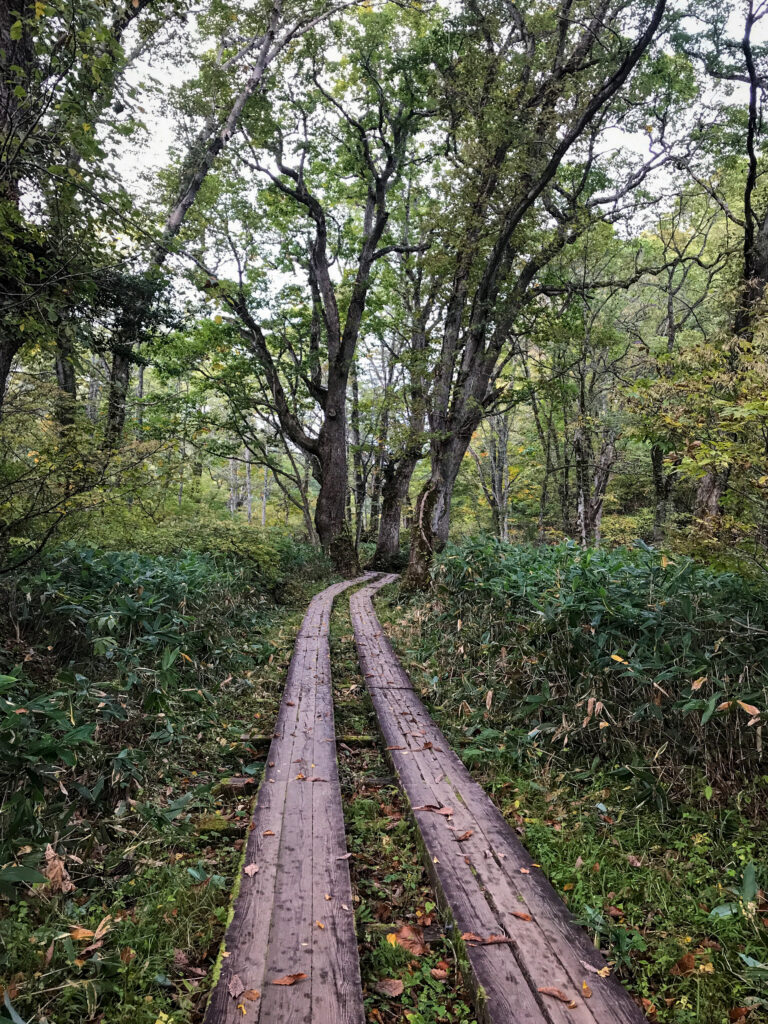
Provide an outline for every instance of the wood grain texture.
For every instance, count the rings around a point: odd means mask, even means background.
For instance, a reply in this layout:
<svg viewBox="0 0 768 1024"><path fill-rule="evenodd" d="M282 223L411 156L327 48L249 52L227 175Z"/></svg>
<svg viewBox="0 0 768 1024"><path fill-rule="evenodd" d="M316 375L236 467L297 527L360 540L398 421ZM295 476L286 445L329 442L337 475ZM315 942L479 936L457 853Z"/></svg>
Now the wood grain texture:
<svg viewBox="0 0 768 1024"><path fill-rule="evenodd" d="M369 574L360 580L336 584L316 596L311 602L298 635L251 824L243 867L258 865L257 873L243 872L231 922L225 936L220 975L208 1005L204 1024L361 1024L365 1020L336 753L329 643L330 614L334 597L354 583L372 578ZM275 980L298 972L307 976L291 985L274 985ZM258 998L248 999L244 992L259 992Z"/></svg>
<svg viewBox="0 0 768 1024"><path fill-rule="evenodd" d="M575 924L563 903L484 790L472 778L415 693L376 616L371 600L377 590L398 578L390 574L353 594L350 607L359 660L397 778L409 801L422 839L425 860L441 903L450 911L459 934L469 932L486 940L492 935L509 940L489 945L467 945L468 958L473 971L478 1017L487 1024L542 1022L549 1024L639 1024L647 1018L617 981L594 973L606 965L584 930ZM538 990L549 987L559 989L572 999L571 1005ZM450 817L420 807L453 808Z"/></svg>

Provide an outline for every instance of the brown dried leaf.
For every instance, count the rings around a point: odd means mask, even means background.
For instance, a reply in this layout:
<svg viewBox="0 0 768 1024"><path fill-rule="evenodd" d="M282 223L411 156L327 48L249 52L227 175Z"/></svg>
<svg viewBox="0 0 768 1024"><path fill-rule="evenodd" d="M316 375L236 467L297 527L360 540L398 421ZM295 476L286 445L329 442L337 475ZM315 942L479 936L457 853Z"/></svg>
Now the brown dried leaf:
<svg viewBox="0 0 768 1024"><path fill-rule="evenodd" d="M120 958L123 963L128 964L135 958L136 954L135 950L129 947L124 947L120 953ZM175 961L175 955L174 958Z"/></svg>
<svg viewBox="0 0 768 1024"><path fill-rule="evenodd" d="M66 894L72 892L76 888L71 880L62 858L56 853L51 844L47 844L45 852L46 865L43 872L52 891Z"/></svg>
<svg viewBox="0 0 768 1024"><path fill-rule="evenodd" d="M752 716L760 716L760 710L754 705L752 705L740 700L737 700L737 704L746 712Z"/></svg>
<svg viewBox="0 0 768 1024"><path fill-rule="evenodd" d="M529 922L532 921L532 916L528 913L521 911L511 911L512 915L513 916L521 920Z"/></svg>
<svg viewBox="0 0 768 1024"><path fill-rule="evenodd" d="M454 837L456 842L463 842L467 840L474 834L474 830L469 829L461 834Z"/></svg>
<svg viewBox="0 0 768 1024"><path fill-rule="evenodd" d="M430 811L448 817L452 816L454 812L452 807L441 807L437 805L422 805L412 808L416 811Z"/></svg>
<svg viewBox="0 0 768 1024"><path fill-rule="evenodd" d="M238 974L233 975L228 984L228 991L233 998L237 998L245 991L245 987Z"/></svg>
<svg viewBox="0 0 768 1024"><path fill-rule="evenodd" d="M572 997L568 995L559 988L551 986L538 987L538 992L555 998L562 1002L568 1004L569 1008L573 1008L576 1004Z"/></svg>
<svg viewBox="0 0 768 1024"><path fill-rule="evenodd" d="M398 979L382 979L375 984L374 988L376 992L389 998L396 998L403 994L404 988L404 984L402 980Z"/></svg>
<svg viewBox="0 0 768 1024"><path fill-rule="evenodd" d="M274 831L270 830L266 830L264 831L263 831L262 835L266 837L269 836L273 836L275 835Z"/></svg>
<svg viewBox="0 0 768 1024"><path fill-rule="evenodd" d="M644 867L642 858L635 855L628 855L627 860L629 865L638 868Z"/></svg>
<svg viewBox="0 0 768 1024"><path fill-rule="evenodd" d="M249 878L256 874L259 870L259 865L252 863L244 867L244 872Z"/></svg>
<svg viewBox="0 0 768 1024"><path fill-rule="evenodd" d="M415 927L404 925L395 934L395 943L405 949L413 955L418 956L422 955L427 952L427 948L423 940L423 929L419 927Z"/></svg>
<svg viewBox="0 0 768 1024"><path fill-rule="evenodd" d="M74 941L82 941L93 938L95 934L92 930L80 927L74 927L70 929L70 938Z"/></svg>
<svg viewBox="0 0 768 1024"><path fill-rule="evenodd" d="M243 992L243 997L245 1000L254 1001L258 1000L260 997L260 991L255 989L248 989Z"/></svg>
<svg viewBox="0 0 768 1024"><path fill-rule="evenodd" d="M437 980L446 980L448 976L448 972L444 969L436 968L431 968L431 976Z"/></svg>
<svg viewBox="0 0 768 1024"><path fill-rule="evenodd" d="M586 981L582 981L582 995L584 999L588 999L592 997L592 991L590 987Z"/></svg>
<svg viewBox="0 0 768 1024"><path fill-rule="evenodd" d="M685 976L694 973L696 967L695 956L691 953L686 953L670 970L670 974L677 976Z"/></svg>
<svg viewBox="0 0 768 1024"><path fill-rule="evenodd" d="M304 973L299 972L287 975L272 981L271 984L285 986L290 986L301 980L305 979L308 976Z"/></svg>

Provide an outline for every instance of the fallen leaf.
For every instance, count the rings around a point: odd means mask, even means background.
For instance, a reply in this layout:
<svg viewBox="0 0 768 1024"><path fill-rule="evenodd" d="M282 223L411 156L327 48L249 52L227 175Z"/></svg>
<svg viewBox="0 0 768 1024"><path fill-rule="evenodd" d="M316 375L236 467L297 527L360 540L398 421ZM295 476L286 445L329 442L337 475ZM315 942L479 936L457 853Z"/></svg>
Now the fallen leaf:
<svg viewBox="0 0 768 1024"><path fill-rule="evenodd" d="M642 858L635 855L629 855L627 858L629 865L638 868L643 867L643 863Z"/></svg>
<svg viewBox="0 0 768 1024"><path fill-rule="evenodd" d="M250 1001L257 1001L260 997L260 991L255 989L248 989L243 992L243 998Z"/></svg>
<svg viewBox="0 0 768 1024"><path fill-rule="evenodd" d="M45 852L46 865L43 872L52 891L66 894L72 892L76 887L72 882L63 860L55 851L51 844L47 844Z"/></svg>
<svg viewBox="0 0 768 1024"><path fill-rule="evenodd" d="M616 654L612 654L611 659L618 663L627 665L628 663L626 660L620 656Z"/></svg>
<svg viewBox="0 0 768 1024"><path fill-rule="evenodd" d="M92 930L80 927L75 927L70 929L70 938L74 941L81 941L93 938L95 934Z"/></svg>
<svg viewBox="0 0 768 1024"><path fill-rule="evenodd" d="M46 951L44 960L44 964L47 968L49 966L52 960L54 952L54 941L52 941L50 945Z"/></svg>
<svg viewBox="0 0 768 1024"><path fill-rule="evenodd" d="M530 874L530 870L528 868L522 867L520 869L520 873L523 874Z"/></svg>
<svg viewBox="0 0 768 1024"><path fill-rule="evenodd" d="M444 969L436 968L432 968L430 973L433 978L437 980L446 980L448 976L448 972Z"/></svg>
<svg viewBox="0 0 768 1024"><path fill-rule="evenodd" d="M744 1019L750 1011L750 1007L734 1007L729 1012L729 1020L732 1022L738 1022Z"/></svg>
<svg viewBox="0 0 768 1024"><path fill-rule="evenodd" d="M255 863L251 863L244 867L244 872L247 876L251 877L256 874L259 870L259 866Z"/></svg>
<svg viewBox="0 0 768 1024"><path fill-rule="evenodd" d="M326 929L325 928L325 924L316 919L315 923L318 928L322 930Z"/></svg>
<svg viewBox="0 0 768 1024"><path fill-rule="evenodd" d="M760 716L760 710L755 706L744 702L740 700L737 700L737 703L744 711L753 716Z"/></svg>
<svg viewBox="0 0 768 1024"><path fill-rule="evenodd" d="M463 941L469 944L482 944L483 942L482 937L471 932L464 932L461 937Z"/></svg>
<svg viewBox="0 0 768 1024"><path fill-rule="evenodd" d="M305 979L308 976L304 973L298 972L299 973L290 974L274 980L270 983L274 985L290 986L301 980Z"/></svg>
<svg viewBox="0 0 768 1024"><path fill-rule="evenodd" d="M703 685L707 680L707 676L702 676L694 680L691 684L691 688L693 692L697 692Z"/></svg>
<svg viewBox="0 0 768 1024"><path fill-rule="evenodd" d="M427 952L427 948L423 940L423 929L419 927L415 927L403 925L395 935L395 943L414 955L419 956Z"/></svg>
<svg viewBox="0 0 768 1024"><path fill-rule="evenodd" d="M670 970L670 974L677 976L685 976L694 973L696 966L695 958L692 953L686 953Z"/></svg>
<svg viewBox="0 0 768 1024"><path fill-rule="evenodd" d="M472 829L468 829L460 835L455 836L455 841L459 842L463 842L467 840L474 834Z"/></svg>
<svg viewBox="0 0 768 1024"><path fill-rule="evenodd" d="M265 836L273 836L275 835L274 831L270 830L265 830L267 831L263 831L262 835Z"/></svg>
<svg viewBox="0 0 768 1024"><path fill-rule="evenodd" d="M561 1001L568 1004L569 1008L574 1008L576 1004L572 997L568 995L558 988L549 986L538 987L538 992L542 994L548 995Z"/></svg>
<svg viewBox="0 0 768 1024"><path fill-rule="evenodd" d="M442 807L435 805L423 805L412 808L415 811L429 811L440 814L447 817L452 816L454 812L452 807Z"/></svg>
<svg viewBox="0 0 768 1024"><path fill-rule="evenodd" d="M129 947L124 947L120 953L120 959L124 964L128 964L135 958L136 954L135 950Z"/></svg>
<svg viewBox="0 0 768 1024"><path fill-rule="evenodd" d="M238 974L233 975L228 984L228 991L233 998L237 998L244 992L245 987Z"/></svg>
<svg viewBox="0 0 768 1024"><path fill-rule="evenodd" d="M605 978L609 976L611 972L610 966L606 965L602 968L598 968L587 962L580 959L581 966L590 973L600 976L600 977Z"/></svg>
<svg viewBox="0 0 768 1024"><path fill-rule="evenodd" d="M588 999L592 997L592 991L590 987L586 981L582 981L582 995L584 999Z"/></svg>
<svg viewBox="0 0 768 1024"><path fill-rule="evenodd" d="M375 991L389 998L396 998L403 994L404 988L404 984L402 980L398 979L382 979L374 985Z"/></svg>
<svg viewBox="0 0 768 1024"><path fill-rule="evenodd" d="M384 749L388 750L403 750L408 749L404 746L389 746Z"/></svg>
<svg viewBox="0 0 768 1024"><path fill-rule="evenodd" d="M642 996L641 1000L643 1008L648 1015L652 1015L657 1013L657 1008L650 999L643 997Z"/></svg>
<svg viewBox="0 0 768 1024"><path fill-rule="evenodd" d="M521 911L514 910L516 911L511 911L512 916L524 921L532 922L532 916L528 913Z"/></svg>

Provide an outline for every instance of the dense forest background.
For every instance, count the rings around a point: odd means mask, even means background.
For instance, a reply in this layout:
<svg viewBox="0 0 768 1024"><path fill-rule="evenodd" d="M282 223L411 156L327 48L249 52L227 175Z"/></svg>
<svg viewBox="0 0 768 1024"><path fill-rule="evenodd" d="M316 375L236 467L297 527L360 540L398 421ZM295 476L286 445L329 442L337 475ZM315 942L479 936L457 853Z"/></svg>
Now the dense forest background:
<svg viewBox="0 0 768 1024"><path fill-rule="evenodd" d="M768 704L768 127L768 4L763 0L458 0L454 3L216 0L191 6L178 0L0 0L0 942L12 969L0 981L8 1020L159 1022L200 1020L246 810L217 786L232 771L260 773L262 752L243 732L274 712L297 615L320 581L367 567L404 573L388 624L446 732L503 807L653 1019L681 1024L768 1021L764 718ZM462 1000L432 985L440 1006L415 993L404 1017L371 995L372 1021L470 1021ZM364 970L393 971L374 928ZM356 795L348 828L374 829ZM98 936L83 954L73 924ZM97 929L108 912L115 949Z"/></svg>

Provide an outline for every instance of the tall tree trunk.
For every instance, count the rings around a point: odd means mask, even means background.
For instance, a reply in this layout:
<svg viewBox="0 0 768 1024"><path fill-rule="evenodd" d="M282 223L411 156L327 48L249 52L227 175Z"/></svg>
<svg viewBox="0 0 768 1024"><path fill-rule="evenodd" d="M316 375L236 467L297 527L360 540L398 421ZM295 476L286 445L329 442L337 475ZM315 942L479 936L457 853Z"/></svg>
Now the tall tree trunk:
<svg viewBox="0 0 768 1024"><path fill-rule="evenodd" d="M267 466L265 464L264 469L261 506L261 525L264 529L266 525L266 517L268 494L268 483L269 471Z"/></svg>
<svg viewBox="0 0 768 1024"><path fill-rule="evenodd" d="M346 509L348 492L346 434L346 420L344 407L341 401L334 411L334 415L328 415L321 428L318 440L320 471L320 486L315 513L315 525L321 545L330 556L334 564L342 574L356 574L360 568L346 517Z"/></svg>
<svg viewBox="0 0 768 1024"><path fill-rule="evenodd" d="M245 452L246 482L246 503L247 521L250 525L252 521L252 476L251 472L252 454L249 448L246 445Z"/></svg>
<svg viewBox="0 0 768 1024"><path fill-rule="evenodd" d="M382 475L382 501L376 549L369 567L379 571L390 571L399 566L400 538L403 504L407 497L412 476L419 458L412 455L387 462Z"/></svg>
<svg viewBox="0 0 768 1024"><path fill-rule="evenodd" d="M104 443L106 448L113 448L117 446L122 436L126 418L126 402L130 380L130 358L126 352L117 348L113 353L109 381L107 403L107 418Z"/></svg>
<svg viewBox="0 0 768 1024"><path fill-rule="evenodd" d="M64 341L57 339L55 365L58 388L55 410L55 416L60 426L65 427L74 424L77 399L77 389L76 374L70 346Z"/></svg>
<svg viewBox="0 0 768 1024"><path fill-rule="evenodd" d="M654 505L653 543L662 543L665 537L669 502L672 489L677 474L675 469L665 471L664 463L665 455L660 445L654 444L651 449L652 472L655 498Z"/></svg>
<svg viewBox="0 0 768 1024"><path fill-rule="evenodd" d="M408 570L404 583L407 590L421 590L428 584L433 556L443 550L447 542L450 523L450 508L453 490L464 454L468 447L477 422L467 423L463 431L447 441L433 442L431 457L431 472L416 500L411 535L411 545Z"/></svg>
<svg viewBox="0 0 768 1024"><path fill-rule="evenodd" d="M361 441L359 407L359 393L357 364L354 360L351 367L352 403L350 422L352 435L355 506L355 549L359 549L364 523L364 509L366 494L366 485L361 448Z"/></svg>

